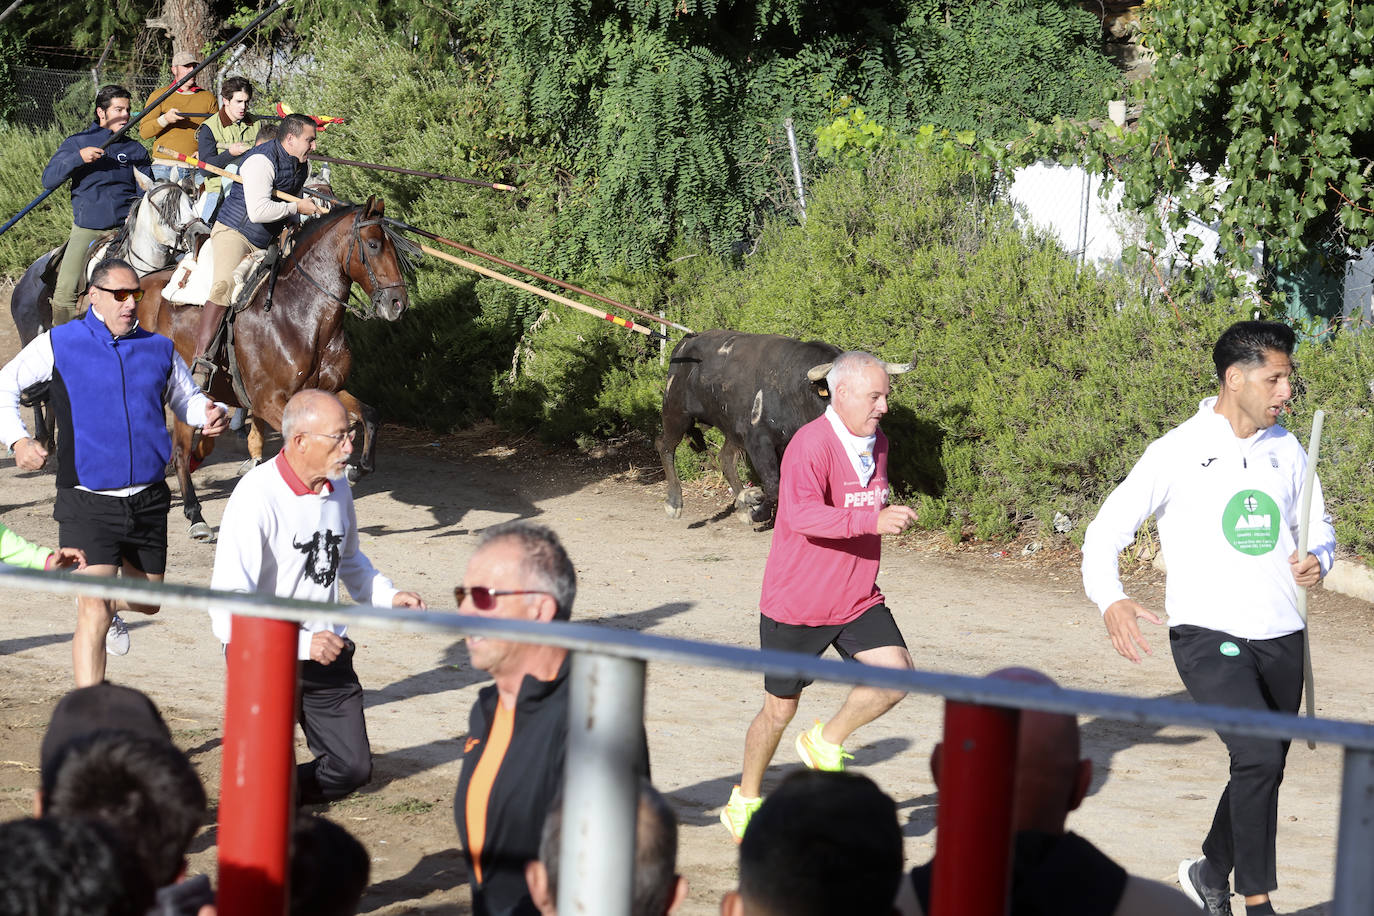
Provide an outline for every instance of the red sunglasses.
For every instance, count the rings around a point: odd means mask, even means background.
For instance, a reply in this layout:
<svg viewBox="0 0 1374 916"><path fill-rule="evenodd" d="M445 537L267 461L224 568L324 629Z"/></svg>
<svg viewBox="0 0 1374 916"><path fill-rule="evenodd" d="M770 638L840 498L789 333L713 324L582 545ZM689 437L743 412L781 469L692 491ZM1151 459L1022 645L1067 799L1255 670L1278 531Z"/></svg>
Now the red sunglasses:
<svg viewBox="0 0 1374 916"><path fill-rule="evenodd" d="M497 597L512 595L535 594L553 594L545 590L515 590L495 589L484 586L476 586L470 587L458 586L453 589L456 603L460 608L466 596L470 596L475 607L480 610L487 611L495 608Z"/></svg>

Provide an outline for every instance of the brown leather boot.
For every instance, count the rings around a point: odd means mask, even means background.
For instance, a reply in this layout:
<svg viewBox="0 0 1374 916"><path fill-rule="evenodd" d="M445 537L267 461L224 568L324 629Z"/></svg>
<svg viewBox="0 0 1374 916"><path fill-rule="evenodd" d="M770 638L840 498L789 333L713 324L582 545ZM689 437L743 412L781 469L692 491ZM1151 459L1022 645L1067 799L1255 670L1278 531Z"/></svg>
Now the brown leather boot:
<svg viewBox="0 0 1374 916"><path fill-rule="evenodd" d="M194 381L204 390L208 392L215 369L214 355L210 349L228 307L207 300L202 307L202 311L196 333L195 344L195 351L197 355L191 368Z"/></svg>

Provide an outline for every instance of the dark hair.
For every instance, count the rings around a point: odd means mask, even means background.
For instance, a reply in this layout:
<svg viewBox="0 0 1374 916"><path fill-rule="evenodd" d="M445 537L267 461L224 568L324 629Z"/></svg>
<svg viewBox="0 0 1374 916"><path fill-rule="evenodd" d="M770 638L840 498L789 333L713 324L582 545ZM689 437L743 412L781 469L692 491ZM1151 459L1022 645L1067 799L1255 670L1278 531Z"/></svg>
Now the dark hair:
<svg viewBox="0 0 1374 916"><path fill-rule="evenodd" d="M351 916L357 912L359 902L368 883L370 866L368 854L362 844L343 827L324 818L301 814L297 819L293 832L290 890L290 916Z"/></svg>
<svg viewBox="0 0 1374 916"><path fill-rule="evenodd" d="M62 760L72 741L100 731L117 730L171 742L171 734L157 707L147 695L136 689L106 682L70 690L55 706L40 746L40 791L45 796L50 792Z"/></svg>
<svg viewBox="0 0 1374 916"><path fill-rule="evenodd" d="M112 257L100 261L92 271L90 286L101 286L105 284L110 274L117 269L126 269L133 273L137 279L138 273L130 263L122 259Z"/></svg>
<svg viewBox="0 0 1374 916"><path fill-rule="evenodd" d="M848 773L805 770L792 774L774 791L752 817L740 845L739 890L749 911L779 916L832 916L839 913L861 916L890 913L902 873L903 843L893 800L866 777Z"/></svg>
<svg viewBox="0 0 1374 916"><path fill-rule="evenodd" d="M28 818L0 824L0 912L7 916L142 916L154 903L155 889L140 870L121 867L118 839L104 825L76 818Z"/></svg>
<svg viewBox="0 0 1374 916"><path fill-rule="evenodd" d="M277 139L278 131L278 123L271 121L261 121L255 139L255 143Z"/></svg>
<svg viewBox="0 0 1374 916"><path fill-rule="evenodd" d="M278 127L278 138L297 137L301 135L307 127L316 127L315 122L308 116L296 113L291 113L282 118Z"/></svg>
<svg viewBox="0 0 1374 916"><path fill-rule="evenodd" d="M524 586L545 588L553 595L556 605L555 620L570 620L577 587L575 570L557 535L549 528L521 520L516 520L488 528L482 533L477 546L478 551L498 541L511 540L517 543L523 555L522 572L527 579Z"/></svg>
<svg viewBox="0 0 1374 916"><path fill-rule="evenodd" d="M1218 339L1213 350L1213 359L1218 382L1224 382L1227 369L1234 364L1255 365L1263 364L1269 352L1280 352L1291 357L1296 345L1296 335L1289 326L1276 322L1250 320L1238 322L1226 329Z"/></svg>
<svg viewBox="0 0 1374 916"><path fill-rule="evenodd" d="M250 101L255 91L253 85L247 78L239 76L233 76L224 79L220 92L221 99L231 99L234 94L241 91L246 93Z"/></svg>
<svg viewBox="0 0 1374 916"><path fill-rule="evenodd" d="M198 775L184 754L168 741L109 730L74 740L62 761L50 793L45 799L47 815L93 818L109 826L140 863L155 888L173 883L182 869L188 847L206 812L206 797Z"/></svg>
<svg viewBox="0 0 1374 916"><path fill-rule="evenodd" d="M678 825L676 816L664 797L647 779L641 777L639 785L636 826L636 843L633 882L632 916L664 916L676 886L676 858L678 843ZM559 869L559 856L561 839L562 797L560 792L547 814L541 835L538 858L545 868L550 888L556 895Z"/></svg>
<svg viewBox="0 0 1374 916"><path fill-rule="evenodd" d="M95 105L96 111L106 111L114 100L120 98L131 100L131 96L128 90L121 86L113 84L109 84L100 88L96 96Z"/></svg>

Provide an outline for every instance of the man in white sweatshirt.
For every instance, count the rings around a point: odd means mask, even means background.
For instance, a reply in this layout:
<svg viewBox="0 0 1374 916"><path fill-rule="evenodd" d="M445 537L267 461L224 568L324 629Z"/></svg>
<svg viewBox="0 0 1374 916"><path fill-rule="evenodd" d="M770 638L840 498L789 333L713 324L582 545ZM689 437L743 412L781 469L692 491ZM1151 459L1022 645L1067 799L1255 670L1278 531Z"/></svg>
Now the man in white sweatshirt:
<svg viewBox="0 0 1374 916"><path fill-rule="evenodd" d="M276 458L253 469L235 486L222 519L211 588L337 604L341 580L355 602L377 606L426 607L417 593L397 590L361 552L351 492L343 476L352 447L347 412L333 394L309 388L294 395L284 409L281 432L284 446ZM371 757L363 710L363 691L353 665L355 646L344 626L318 619L302 622L299 635L300 683L299 717L314 759L297 767L297 802L302 805L337 800L370 780ZM231 616L224 611L210 611L214 633L227 646L231 636Z"/></svg>
<svg viewBox="0 0 1374 916"><path fill-rule="evenodd" d="M1114 648L1129 661L1140 663L1138 649L1151 654L1137 619L1162 624L1160 617L1127 596L1118 577L1117 557L1149 516L1156 516L1167 572L1165 606L1174 661L1185 686L1196 702L1297 713L1302 690L1305 625L1297 609L1297 588L1313 586L1331 567L1336 538L1318 484L1314 488L1309 527L1309 555L1297 556L1300 495L1308 459L1298 439L1276 423L1292 393L1294 334L1286 325L1247 320L1229 327L1214 345L1213 358L1220 386L1219 396L1203 400L1196 415L1150 444L1127 478L1109 496L1085 535L1082 569L1086 594L1100 609ZM1231 914L1229 875L1234 870L1236 892L1245 896L1247 916L1274 913L1268 893L1276 888L1277 799L1289 742L1221 734L1231 758L1230 780L1221 797L1199 859L1185 860L1178 870L1183 890L1210 914Z"/></svg>

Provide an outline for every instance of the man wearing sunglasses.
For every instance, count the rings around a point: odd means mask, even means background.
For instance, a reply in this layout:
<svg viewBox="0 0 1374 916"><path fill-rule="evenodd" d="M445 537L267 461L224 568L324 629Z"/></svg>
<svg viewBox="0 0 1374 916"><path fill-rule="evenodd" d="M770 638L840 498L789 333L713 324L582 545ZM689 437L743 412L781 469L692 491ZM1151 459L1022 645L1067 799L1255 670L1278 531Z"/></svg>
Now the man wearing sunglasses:
<svg viewBox="0 0 1374 916"><path fill-rule="evenodd" d="M351 490L343 476L353 447L347 412L335 395L309 388L294 395L284 410L281 430L283 445L277 458L250 471L237 483L222 517L211 588L338 604L341 580L355 602L377 606L425 608L418 593L397 590L361 551ZM312 804L341 799L371 779L371 755L363 708L363 690L352 663L356 646L347 636L347 627L321 617L301 623L298 644L300 664L299 720L315 759L296 768L297 803ZM231 636L231 617L227 612L211 610L213 632L227 646Z"/></svg>
<svg viewBox="0 0 1374 916"><path fill-rule="evenodd" d="M544 818L562 785L567 735L569 688L568 650L555 646L520 643L472 635L466 639L472 668L489 673L495 682L481 690L472 709L454 805L455 824L468 862L474 916L538 916L525 876L525 863L538 859ZM569 620L576 591L576 573L557 536L550 529L519 520L485 530L455 593L460 612L478 616L531 621ZM648 777L647 739L641 738L638 754L641 775Z"/></svg>
<svg viewBox="0 0 1374 916"><path fill-rule="evenodd" d="M88 292L91 306L83 317L38 336L0 371L0 436L14 453L18 468L38 471L49 457L46 448L30 437L19 412L19 393L35 384L48 381L58 440L54 518L59 522L59 544L84 550L88 564L82 575L135 577L161 582L166 567L167 517L171 496L163 477L172 450L163 407L166 402L181 420L214 437L227 427L227 411L203 395L169 339L138 326L137 303L142 295L134 268L120 259L106 259L96 266ZM122 656L129 651L128 629L116 610L155 614L159 607L80 596L72 651L77 686L95 685L104 679L108 650Z"/></svg>

